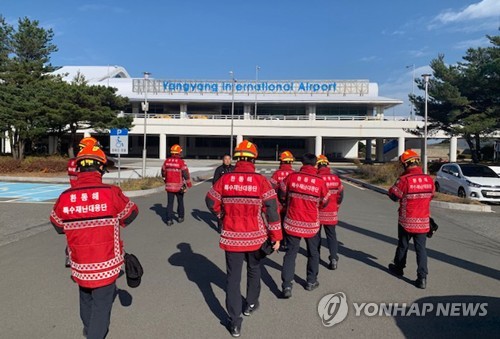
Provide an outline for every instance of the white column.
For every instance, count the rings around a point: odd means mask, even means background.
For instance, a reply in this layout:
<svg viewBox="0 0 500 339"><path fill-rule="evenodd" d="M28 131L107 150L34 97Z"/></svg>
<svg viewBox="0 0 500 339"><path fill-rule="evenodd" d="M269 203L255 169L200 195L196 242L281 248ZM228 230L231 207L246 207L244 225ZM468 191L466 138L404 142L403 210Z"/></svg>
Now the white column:
<svg viewBox="0 0 500 339"><path fill-rule="evenodd" d="M237 135L236 138L236 145L237 145L243 141L243 135Z"/></svg>
<svg viewBox="0 0 500 339"><path fill-rule="evenodd" d="M317 156L321 154L322 154L322 136L316 136L315 139L315 155Z"/></svg>
<svg viewBox="0 0 500 339"><path fill-rule="evenodd" d="M384 146L384 139L380 138L377 138L376 141L376 161L379 162L383 162L384 160L384 154L383 150Z"/></svg>
<svg viewBox="0 0 500 339"><path fill-rule="evenodd" d="M399 157L405 150L405 137L399 137L398 140L398 152L397 156Z"/></svg>
<svg viewBox="0 0 500 339"><path fill-rule="evenodd" d="M307 106L307 112L309 116L309 120L316 120L316 106L314 105L311 105Z"/></svg>
<svg viewBox="0 0 500 339"><path fill-rule="evenodd" d="M252 106L249 104L244 104L244 120L250 120L251 118L251 114Z"/></svg>
<svg viewBox="0 0 500 339"><path fill-rule="evenodd" d="M166 135L167 134L160 134L159 137L159 159L164 160L166 159L167 155Z"/></svg>
<svg viewBox="0 0 500 339"><path fill-rule="evenodd" d="M457 138L458 137L454 136L450 138L449 158L449 161L452 162L456 162L457 160Z"/></svg>
<svg viewBox="0 0 500 339"><path fill-rule="evenodd" d="M182 119L186 119L188 118L187 113L187 104L180 104L180 118Z"/></svg>
<svg viewBox="0 0 500 339"><path fill-rule="evenodd" d="M369 138L364 142L366 143L365 152L365 161L370 162L368 163L372 162L372 140L373 139Z"/></svg>

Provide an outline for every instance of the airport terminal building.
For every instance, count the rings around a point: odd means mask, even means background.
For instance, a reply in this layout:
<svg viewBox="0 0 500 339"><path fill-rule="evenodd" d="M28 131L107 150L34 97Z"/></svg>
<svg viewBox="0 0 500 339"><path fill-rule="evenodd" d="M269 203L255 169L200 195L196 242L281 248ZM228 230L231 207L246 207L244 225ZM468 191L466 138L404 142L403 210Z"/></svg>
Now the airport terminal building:
<svg viewBox="0 0 500 339"><path fill-rule="evenodd" d="M238 79L212 80L175 80L150 78L131 78L124 68L117 66L65 66L55 72L64 76L65 80L70 81L79 73L84 75L90 85L103 85L117 88L117 94L128 97L131 105L124 113L134 115L133 127L129 133L129 156L140 157L142 153L144 133L146 127L148 157L164 159L170 146L177 142L184 148L184 156L190 158L219 158L230 150L230 135L234 136L234 145L244 138L254 141L259 147L260 159L275 159L278 153L287 149L298 155L305 152L322 153L333 159L358 158L358 141L374 146L375 161L389 160L401 153L405 147L420 147L421 141L408 131L416 128L422 122L415 121L388 119L383 115L386 109L399 105L403 101L379 96L378 84L363 80L242 80ZM372 147L367 147L366 158L372 159Z"/></svg>

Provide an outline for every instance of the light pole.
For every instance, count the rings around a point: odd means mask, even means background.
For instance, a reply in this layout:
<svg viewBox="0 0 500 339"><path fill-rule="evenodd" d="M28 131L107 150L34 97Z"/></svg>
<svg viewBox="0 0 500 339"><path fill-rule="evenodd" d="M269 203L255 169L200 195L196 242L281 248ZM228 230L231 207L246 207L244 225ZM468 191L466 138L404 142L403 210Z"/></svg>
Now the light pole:
<svg viewBox="0 0 500 339"><path fill-rule="evenodd" d="M260 68L257 64L256 69L256 75L255 90L255 101L254 116L256 120L257 118L257 90L256 90L258 79L258 75Z"/></svg>
<svg viewBox="0 0 500 339"><path fill-rule="evenodd" d="M411 67L412 69L412 98L414 94L415 82L415 64L411 64L413 65L406 66L407 69ZM410 120L414 119L413 118L414 109L414 105L415 104L411 103L410 116Z"/></svg>
<svg viewBox="0 0 500 339"><path fill-rule="evenodd" d="M427 174L427 158L428 160L427 151L427 133L428 111L428 90L429 80L431 76L431 74L423 74L422 76L424 80L425 84L425 96L424 117L424 155L423 159L424 169L424 174Z"/></svg>
<svg viewBox="0 0 500 339"><path fill-rule="evenodd" d="M235 86L235 82L234 73L235 72L231 71L228 73L231 75L232 87L232 94L231 113L231 126L230 147L230 151L231 159L233 156L233 136L234 116L234 104Z"/></svg>
<svg viewBox="0 0 500 339"><path fill-rule="evenodd" d="M144 90L144 101L142 106L144 114L144 132L143 149L142 170L142 177L145 178L146 170L146 160L147 150L146 146L147 132L147 119L148 105L147 96L149 80L149 77L151 73L147 72L144 72L143 88Z"/></svg>

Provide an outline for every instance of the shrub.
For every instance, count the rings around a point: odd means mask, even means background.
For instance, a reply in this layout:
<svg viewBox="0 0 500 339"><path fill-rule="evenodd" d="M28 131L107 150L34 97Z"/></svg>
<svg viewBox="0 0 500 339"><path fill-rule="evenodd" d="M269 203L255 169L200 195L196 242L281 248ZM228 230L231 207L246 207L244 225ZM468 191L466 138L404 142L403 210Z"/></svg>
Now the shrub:
<svg viewBox="0 0 500 339"><path fill-rule="evenodd" d="M41 157L34 156L25 158L23 161L13 159L12 157L0 157L0 173L14 173L18 172L23 173L23 172L34 173L54 173L65 172L67 169L67 165L68 159L59 156Z"/></svg>
<svg viewBox="0 0 500 339"><path fill-rule="evenodd" d="M367 179L370 183L377 184L388 185L392 185L398 178L403 171L402 166L397 162L388 163L379 165L359 165L356 172L359 177L363 179Z"/></svg>
<svg viewBox="0 0 500 339"><path fill-rule="evenodd" d="M149 177L142 179L130 179L122 182L120 186L122 190L126 191L143 190L149 189L162 186L164 185L164 179L158 176L159 177Z"/></svg>

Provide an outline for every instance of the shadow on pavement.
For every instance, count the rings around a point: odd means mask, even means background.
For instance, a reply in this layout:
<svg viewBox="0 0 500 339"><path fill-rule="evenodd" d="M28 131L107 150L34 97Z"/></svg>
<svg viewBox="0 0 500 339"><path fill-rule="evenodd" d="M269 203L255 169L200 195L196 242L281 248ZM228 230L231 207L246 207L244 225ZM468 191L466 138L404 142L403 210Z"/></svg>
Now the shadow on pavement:
<svg viewBox="0 0 500 339"><path fill-rule="evenodd" d="M397 324L405 338L487 338L498 337L500 326L500 298L484 296L462 295L455 295L451 296L445 296L427 297L416 300L414 304L418 304L419 313L415 313L415 307L411 315L406 316L411 310L411 305L406 307L404 314L400 311L396 313L392 313ZM429 310L423 314L424 309Z"/></svg>
<svg viewBox="0 0 500 339"><path fill-rule="evenodd" d="M461 268L482 275L498 280L500 280L500 271L483 265L478 264L459 258L434 250L427 248L427 255L432 258ZM359 233L372 238L392 244L396 250L397 243L397 239L379 233L346 223L342 221L337 225L351 231ZM410 248L410 250L414 251L413 243ZM395 226L394 233L397 234L397 230ZM432 239L428 240L432 242Z"/></svg>
<svg viewBox="0 0 500 339"><path fill-rule="evenodd" d="M226 274L216 265L203 255L193 252L190 244L186 243L180 243L176 246L181 252L174 253L168 260L171 265L183 267L188 279L196 284L203 296L212 313L220 320L221 324L225 324L229 316L224 309L214 293L212 285L214 284L221 289L225 291L226 278Z"/></svg>
<svg viewBox="0 0 500 339"><path fill-rule="evenodd" d="M150 210L154 211L157 215L161 217L162 222L166 223L167 219L166 215L167 213L167 209L165 205L165 208L162 204L158 203L156 204L154 204L151 208L150 206Z"/></svg>
<svg viewBox="0 0 500 339"><path fill-rule="evenodd" d="M198 221L202 221L209 225L211 228L218 232L218 228L217 219L212 213L208 211L204 211L197 209L193 209L191 213L194 219Z"/></svg>

